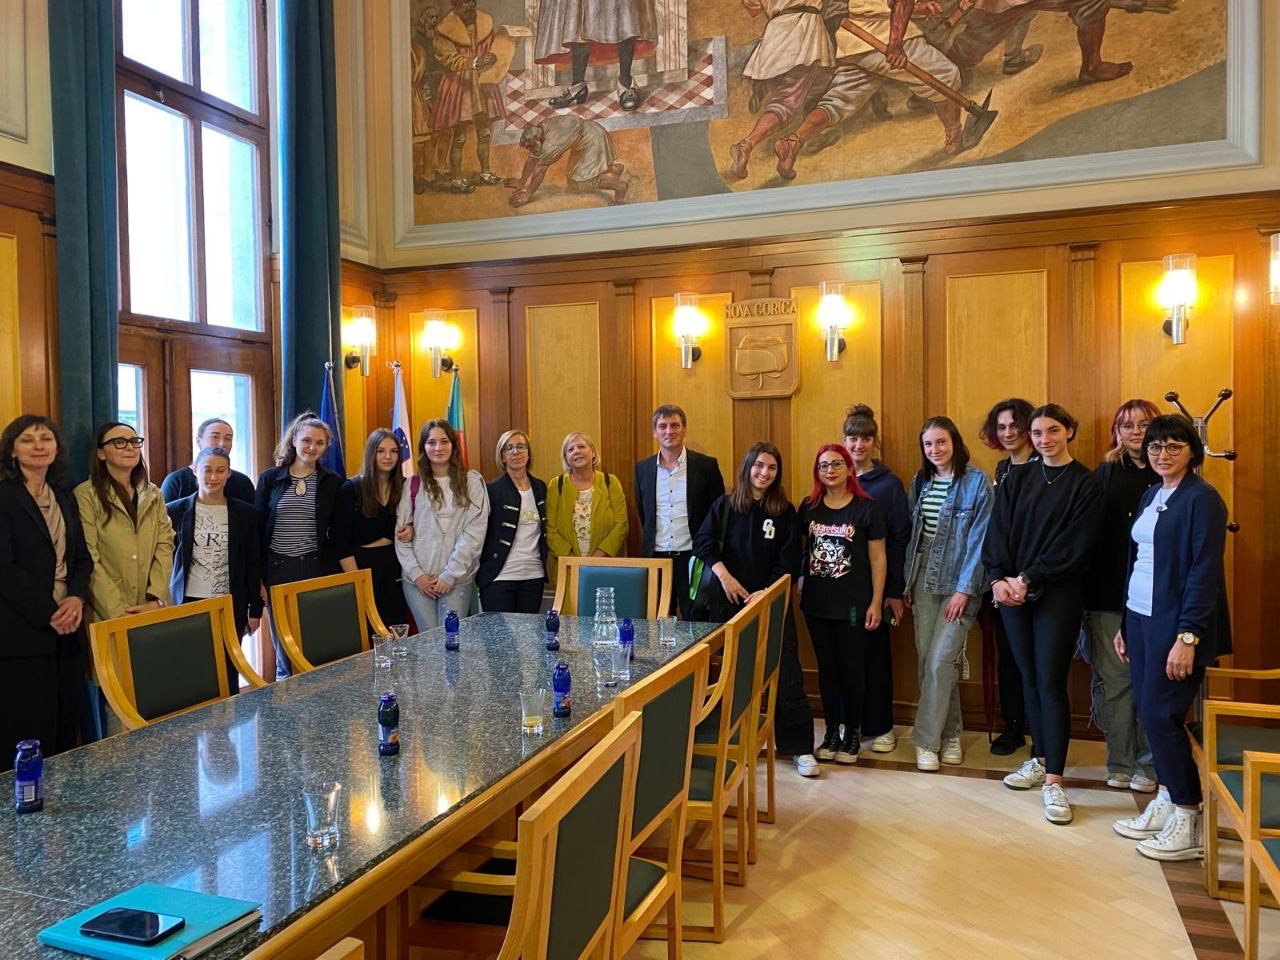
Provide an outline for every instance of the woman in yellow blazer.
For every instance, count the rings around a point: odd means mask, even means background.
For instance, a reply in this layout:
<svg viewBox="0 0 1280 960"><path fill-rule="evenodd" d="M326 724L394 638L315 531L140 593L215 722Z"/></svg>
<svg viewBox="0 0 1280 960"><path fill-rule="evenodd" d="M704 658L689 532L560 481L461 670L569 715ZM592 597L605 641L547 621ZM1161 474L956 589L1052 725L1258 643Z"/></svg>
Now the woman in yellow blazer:
<svg viewBox="0 0 1280 960"><path fill-rule="evenodd" d="M170 602L169 582L173 563L174 533L160 489L149 481L141 450L143 441L129 425L112 422L97 429L90 465L90 478L75 488L87 545L93 560L87 618L91 622L162 608ZM105 735L106 705L97 684L91 680L88 704L81 731L86 744Z"/></svg>
<svg viewBox="0 0 1280 960"><path fill-rule="evenodd" d="M562 442L562 463L566 472L548 483L547 504L547 540L549 551L553 558L561 556L619 556L623 552L628 531L628 517L624 491L617 477L597 470L598 452L592 439L584 433L572 432Z"/></svg>

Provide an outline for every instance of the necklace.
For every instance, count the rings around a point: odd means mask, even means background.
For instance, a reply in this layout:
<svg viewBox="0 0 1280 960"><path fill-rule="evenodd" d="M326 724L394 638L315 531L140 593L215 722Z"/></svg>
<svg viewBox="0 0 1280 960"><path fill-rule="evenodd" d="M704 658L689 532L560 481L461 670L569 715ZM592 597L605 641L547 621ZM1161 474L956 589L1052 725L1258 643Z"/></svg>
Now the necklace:
<svg viewBox="0 0 1280 960"><path fill-rule="evenodd" d="M1167 510L1167 502L1176 491L1177 485L1167 491L1163 490L1158 491L1154 498L1155 504L1155 509L1157 513L1161 513Z"/></svg>
<svg viewBox="0 0 1280 960"><path fill-rule="evenodd" d="M296 478L295 489L295 495L299 497L305 496L307 491L307 481L316 474L314 470L311 473L303 477Z"/></svg>
<svg viewBox="0 0 1280 960"><path fill-rule="evenodd" d="M1046 466L1043 458L1040 462L1044 479L1047 486L1051 486L1063 476L1063 472L1059 472L1053 479L1049 478ZM1065 464L1060 467L1053 468L1060 471L1064 471L1069 464Z"/></svg>

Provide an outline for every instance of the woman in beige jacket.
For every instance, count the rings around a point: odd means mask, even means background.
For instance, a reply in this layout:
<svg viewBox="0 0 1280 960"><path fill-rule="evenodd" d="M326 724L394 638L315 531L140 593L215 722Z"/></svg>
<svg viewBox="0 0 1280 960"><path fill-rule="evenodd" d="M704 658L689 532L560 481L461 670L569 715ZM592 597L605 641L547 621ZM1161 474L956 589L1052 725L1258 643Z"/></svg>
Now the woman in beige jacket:
<svg viewBox="0 0 1280 960"><path fill-rule="evenodd" d="M75 489L87 544L94 562L90 585L89 622L100 621L168 606L170 599L169 587L175 538L160 489L149 481L141 450L143 439L128 425L111 421L96 431L89 478ZM85 743L102 738L106 727L106 703L96 682L91 680L87 709L82 734Z"/></svg>

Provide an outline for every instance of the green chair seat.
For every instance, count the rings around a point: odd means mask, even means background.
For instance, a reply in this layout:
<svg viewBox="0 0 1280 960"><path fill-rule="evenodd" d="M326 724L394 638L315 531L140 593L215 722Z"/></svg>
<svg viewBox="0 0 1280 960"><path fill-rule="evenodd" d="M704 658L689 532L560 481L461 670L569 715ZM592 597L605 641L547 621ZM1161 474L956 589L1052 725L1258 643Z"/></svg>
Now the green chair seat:
<svg viewBox="0 0 1280 960"><path fill-rule="evenodd" d="M1280 729L1219 722L1217 729L1217 764L1225 766L1242 766L1244 751L1280 752ZM1197 722L1190 725L1191 734L1199 745L1203 748L1204 742L1203 724Z"/></svg>
<svg viewBox="0 0 1280 960"><path fill-rule="evenodd" d="M1261 806L1260 817L1261 827L1265 829L1280 829L1280 775L1262 775L1261 780ZM1224 786L1239 807L1243 810L1244 796L1244 778L1242 770L1225 770L1218 773Z"/></svg>
<svg viewBox="0 0 1280 960"><path fill-rule="evenodd" d="M626 884L624 908L626 916L632 914L649 893L661 882L666 872L662 865L639 857L631 857L629 861Z"/></svg>
<svg viewBox="0 0 1280 960"><path fill-rule="evenodd" d="M645 568L611 567L582 565L578 569L577 614L583 617L594 617L597 587L609 586L614 588L615 611L618 618L629 617L635 620L646 619L648 615L648 592L649 570Z"/></svg>
<svg viewBox="0 0 1280 960"><path fill-rule="evenodd" d="M707 802L712 799L714 783L715 757L693 754L690 773L690 783L688 795L690 800ZM726 764L726 778L731 777L736 767L736 761L728 760Z"/></svg>
<svg viewBox="0 0 1280 960"><path fill-rule="evenodd" d="M1262 845L1268 856L1274 864L1280 864L1280 838L1263 838Z"/></svg>

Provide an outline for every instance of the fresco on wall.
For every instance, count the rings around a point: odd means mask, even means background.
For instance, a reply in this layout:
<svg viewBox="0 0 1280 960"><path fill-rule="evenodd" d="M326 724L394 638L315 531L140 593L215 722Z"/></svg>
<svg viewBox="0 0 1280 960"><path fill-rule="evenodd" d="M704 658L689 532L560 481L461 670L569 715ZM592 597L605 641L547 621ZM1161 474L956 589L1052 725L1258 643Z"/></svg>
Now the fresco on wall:
<svg viewBox="0 0 1280 960"><path fill-rule="evenodd" d="M410 0L414 221L436 224L871 178L888 175L1220 140L1226 136L1226 0L496 0Z"/></svg>

